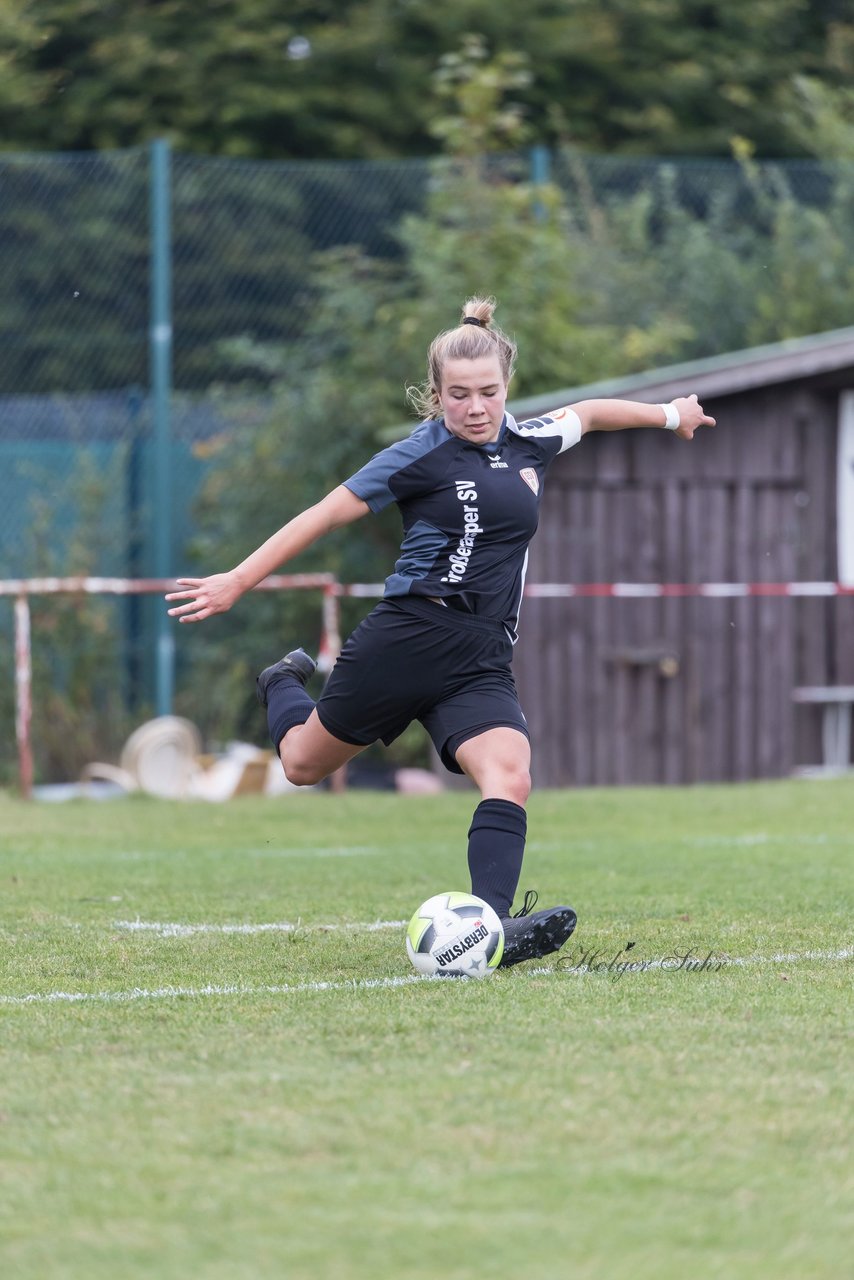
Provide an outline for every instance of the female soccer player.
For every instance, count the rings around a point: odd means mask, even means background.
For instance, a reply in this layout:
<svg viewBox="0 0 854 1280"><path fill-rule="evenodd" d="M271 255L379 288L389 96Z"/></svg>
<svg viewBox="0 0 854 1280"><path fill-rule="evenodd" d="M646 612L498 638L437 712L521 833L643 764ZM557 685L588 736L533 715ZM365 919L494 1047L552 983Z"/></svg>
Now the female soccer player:
<svg viewBox="0 0 854 1280"><path fill-rule="evenodd" d="M260 673L256 687L288 780L297 785L317 784L378 738L388 745L416 718L426 727L447 770L468 775L481 794L467 837L472 892L487 901L505 922L504 966L558 951L576 927L576 911L566 906L532 912L537 895L527 892L520 912L510 915L520 875L526 835L526 803L531 786L529 734L510 669L530 540L536 531L544 477L550 462L590 431L661 426L690 441L699 425L714 425L693 395L662 405L598 398L559 408L544 417L518 424L504 408L516 357L515 344L492 322L495 299L467 300L459 326L437 335L429 350L427 382L409 395L425 419L406 439L387 447L319 502L293 518L232 571L201 578L182 578L166 601L187 601L168 610L183 623L198 622L230 609L240 596L327 533L395 502L403 519L403 542L383 599L349 637L316 704L304 688L317 664L299 648Z"/></svg>

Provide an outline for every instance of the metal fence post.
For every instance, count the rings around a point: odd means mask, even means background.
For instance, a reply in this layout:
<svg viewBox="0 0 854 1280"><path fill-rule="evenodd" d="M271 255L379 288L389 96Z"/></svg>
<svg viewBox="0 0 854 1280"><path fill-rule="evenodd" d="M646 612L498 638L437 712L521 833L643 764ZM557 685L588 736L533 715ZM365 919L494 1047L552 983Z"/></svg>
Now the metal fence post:
<svg viewBox="0 0 854 1280"><path fill-rule="evenodd" d="M530 152L530 182L535 189L546 185L550 182L551 158L549 150L546 146L538 144L531 147ZM541 221L546 218L546 210L543 204L538 199L534 206L536 218Z"/></svg>
<svg viewBox="0 0 854 1280"><path fill-rule="evenodd" d="M33 774L33 762L31 738L32 681L31 625L28 595L21 593L14 602L16 701L16 732L19 766L19 784L22 797L28 799L32 797Z"/></svg>
<svg viewBox="0 0 854 1280"><path fill-rule="evenodd" d="M172 385L171 212L171 158L169 141L162 139L152 141L150 150L150 368L154 455L154 500L152 506L154 561L154 577L167 578L173 574L172 557L173 525L172 446L170 406ZM156 615L155 633L156 647L156 709L158 715L172 714L175 656L174 630L162 605Z"/></svg>

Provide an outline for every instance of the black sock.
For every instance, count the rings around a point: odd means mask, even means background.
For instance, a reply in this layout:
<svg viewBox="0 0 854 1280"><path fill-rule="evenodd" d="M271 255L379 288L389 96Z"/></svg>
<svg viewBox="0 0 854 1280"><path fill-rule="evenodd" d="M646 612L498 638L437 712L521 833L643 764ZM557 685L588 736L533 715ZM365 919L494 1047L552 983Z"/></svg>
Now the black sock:
<svg viewBox="0 0 854 1280"><path fill-rule="evenodd" d="M268 725L272 742L277 752L280 744L285 735L291 728L306 722L315 706L314 700L310 697L299 678L294 673L284 672L272 679L266 690Z"/></svg>
<svg viewBox="0 0 854 1280"><path fill-rule="evenodd" d="M482 898L494 908L500 917L508 917L518 883L524 852L527 824L526 812L522 807L510 801L496 798L483 800L476 808L469 831L468 860L473 894Z"/></svg>

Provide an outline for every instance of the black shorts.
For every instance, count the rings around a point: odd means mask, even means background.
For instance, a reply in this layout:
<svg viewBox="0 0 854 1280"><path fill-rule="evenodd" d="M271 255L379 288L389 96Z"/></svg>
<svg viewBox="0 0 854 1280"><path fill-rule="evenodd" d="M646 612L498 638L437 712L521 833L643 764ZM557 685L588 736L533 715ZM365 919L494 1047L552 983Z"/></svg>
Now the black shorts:
<svg viewBox="0 0 854 1280"><path fill-rule="evenodd" d="M512 644L501 623L452 610L422 598L408 597L381 601L348 638L316 707L319 719L328 732L346 743L365 746L379 739L387 745L394 741L414 719L424 724L447 770L462 773L454 758L457 750L465 741L489 729L508 725L529 736L511 670Z"/></svg>

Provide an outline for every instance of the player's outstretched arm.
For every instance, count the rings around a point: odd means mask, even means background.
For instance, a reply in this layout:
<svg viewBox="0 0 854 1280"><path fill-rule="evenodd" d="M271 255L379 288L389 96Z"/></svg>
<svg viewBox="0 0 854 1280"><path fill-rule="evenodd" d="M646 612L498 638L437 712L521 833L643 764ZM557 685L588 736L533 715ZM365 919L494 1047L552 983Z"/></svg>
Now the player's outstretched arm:
<svg viewBox="0 0 854 1280"><path fill-rule="evenodd" d="M715 419L706 414L698 401L697 394L676 398L667 406L615 399L595 399L579 402L572 407L581 421L583 434L589 431L602 430L616 430L635 427L670 427L674 434L685 440L691 440L699 426L715 426Z"/></svg>
<svg viewBox="0 0 854 1280"><path fill-rule="evenodd" d="M369 511L369 506L343 485L332 491L318 503L297 515L232 570L202 578L181 578L177 580L179 589L166 595L166 602L187 601L169 609L168 614L183 623L200 621L230 609L243 594L314 543L325 534L361 518Z"/></svg>

